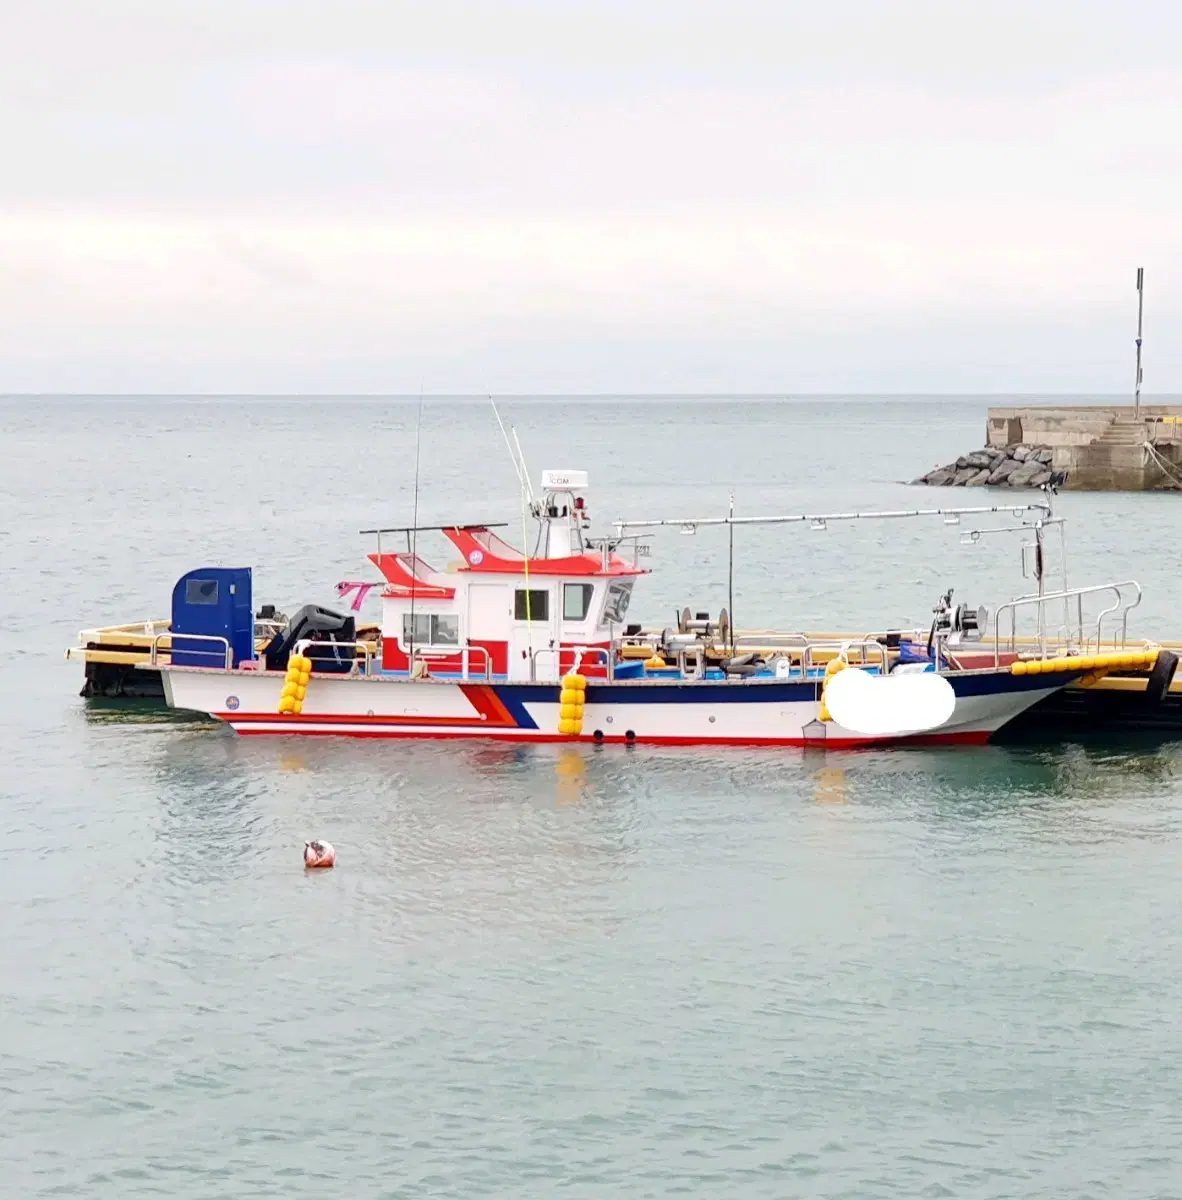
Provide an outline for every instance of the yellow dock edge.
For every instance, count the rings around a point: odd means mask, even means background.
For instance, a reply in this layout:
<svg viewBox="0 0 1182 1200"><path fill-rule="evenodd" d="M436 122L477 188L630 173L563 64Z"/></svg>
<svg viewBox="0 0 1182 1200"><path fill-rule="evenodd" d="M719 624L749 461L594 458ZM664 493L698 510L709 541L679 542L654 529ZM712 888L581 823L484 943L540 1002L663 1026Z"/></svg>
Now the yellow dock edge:
<svg viewBox="0 0 1182 1200"><path fill-rule="evenodd" d="M78 636L79 644L65 649L66 661L80 661L86 664L137 666L145 664L155 643L158 658L161 664L170 663L171 649L170 620L164 619L156 621L141 621L80 631ZM268 638L256 639L256 650L261 650L268 642ZM377 652L377 642L366 642L371 656ZM365 650L359 645L356 652L358 657L364 657Z"/></svg>

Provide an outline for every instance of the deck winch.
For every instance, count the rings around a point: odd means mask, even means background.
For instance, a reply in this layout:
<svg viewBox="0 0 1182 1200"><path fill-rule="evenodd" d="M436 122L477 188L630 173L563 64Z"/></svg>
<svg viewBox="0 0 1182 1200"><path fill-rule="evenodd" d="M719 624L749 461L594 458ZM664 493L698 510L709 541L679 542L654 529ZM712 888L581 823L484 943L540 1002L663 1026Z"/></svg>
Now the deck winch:
<svg viewBox="0 0 1182 1200"><path fill-rule="evenodd" d="M968 642L979 642L989 627L989 610L982 604L974 608L962 603L953 604L952 600L954 589L949 588L941 597L935 608L930 641L940 638L946 639L948 645L953 648Z"/></svg>

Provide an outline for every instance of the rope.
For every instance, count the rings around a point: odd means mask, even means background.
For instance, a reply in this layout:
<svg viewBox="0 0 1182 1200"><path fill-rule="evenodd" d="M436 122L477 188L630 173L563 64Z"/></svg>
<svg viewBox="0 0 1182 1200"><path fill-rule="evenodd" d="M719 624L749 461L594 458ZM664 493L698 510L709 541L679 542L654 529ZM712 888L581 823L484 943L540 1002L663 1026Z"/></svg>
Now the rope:
<svg viewBox="0 0 1182 1200"><path fill-rule="evenodd" d="M1144 444L1149 451L1153 459L1176 489L1182 490L1182 478L1176 473L1176 469L1164 458L1150 442L1146 441Z"/></svg>

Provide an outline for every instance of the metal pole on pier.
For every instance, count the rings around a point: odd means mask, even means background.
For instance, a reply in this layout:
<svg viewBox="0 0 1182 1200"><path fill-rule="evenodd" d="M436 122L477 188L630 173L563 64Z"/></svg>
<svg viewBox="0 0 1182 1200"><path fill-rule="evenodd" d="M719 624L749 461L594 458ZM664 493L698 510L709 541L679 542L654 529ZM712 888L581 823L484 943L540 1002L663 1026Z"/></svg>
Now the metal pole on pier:
<svg viewBox="0 0 1182 1200"><path fill-rule="evenodd" d="M734 565L734 492L732 491L729 497L728 523L729 533L728 578L728 625L732 655L735 647L735 635L733 591Z"/></svg>
<svg viewBox="0 0 1182 1200"><path fill-rule="evenodd" d="M1136 367L1134 417L1140 417L1140 397L1142 378L1141 354L1142 348L1143 289L1144 268L1140 266L1137 270L1136 283L1138 298L1138 314L1136 344Z"/></svg>

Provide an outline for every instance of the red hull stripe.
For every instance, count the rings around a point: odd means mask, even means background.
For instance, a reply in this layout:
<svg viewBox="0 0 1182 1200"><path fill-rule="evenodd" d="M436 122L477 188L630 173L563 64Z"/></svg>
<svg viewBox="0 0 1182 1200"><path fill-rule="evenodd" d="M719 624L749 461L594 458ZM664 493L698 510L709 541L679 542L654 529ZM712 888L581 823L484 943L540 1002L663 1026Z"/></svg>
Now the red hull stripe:
<svg viewBox="0 0 1182 1200"><path fill-rule="evenodd" d="M789 747L836 749L874 749L892 746L985 745L991 737L990 731L958 731L942 734L931 734L891 740L872 740L852 738L836 738L807 740L799 738L734 738L656 735L636 738L633 744L676 746ZM479 731L461 732L405 728L378 728L340 732L328 729L299 728L295 723L286 728L238 728L241 719L229 714L215 714L233 723L241 736L307 736L396 739L400 738L471 739L475 738L514 742L558 743L596 745L594 737L524 732L495 733L485 725ZM602 744L626 744L628 739L620 734L602 738ZM304 721L326 723L323 718L309 717ZM266 720L277 723L281 719L277 716ZM352 718L348 718L349 723L360 723Z"/></svg>
<svg viewBox="0 0 1182 1200"><path fill-rule="evenodd" d="M459 684L460 689L476 711L475 716L429 716L310 714L286 714L215 712L210 714L235 726L254 723L267 725L280 720L293 726L323 724L352 725L371 725L377 727L391 727L399 731L416 727L461 726L477 730L502 728L515 729L520 727L492 687L481 684ZM294 728L289 732L301 732Z"/></svg>

